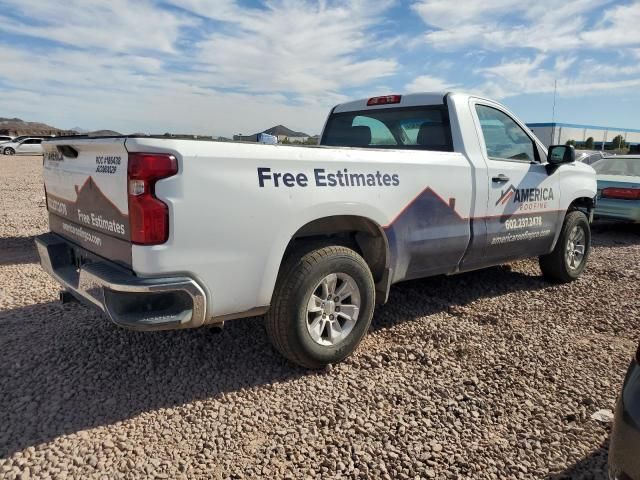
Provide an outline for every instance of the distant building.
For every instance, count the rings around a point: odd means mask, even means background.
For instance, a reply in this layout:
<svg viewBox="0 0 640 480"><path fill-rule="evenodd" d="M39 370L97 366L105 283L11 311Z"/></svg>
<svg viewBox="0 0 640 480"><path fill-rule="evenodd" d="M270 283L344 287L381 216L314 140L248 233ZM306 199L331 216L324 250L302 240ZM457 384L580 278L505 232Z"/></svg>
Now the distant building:
<svg viewBox="0 0 640 480"><path fill-rule="evenodd" d="M591 136L594 140L594 149L601 149L611 144L614 137L621 135L629 146L635 146L640 145L640 130L630 129L561 123L528 123L527 125L533 132L546 146L553 145L564 145L568 141L575 140L578 147L583 147L586 140Z"/></svg>
<svg viewBox="0 0 640 480"><path fill-rule="evenodd" d="M296 143L303 143L308 140L309 136L308 134L301 132L294 131L282 125L278 125L264 131L263 133L269 134L277 137L279 143L285 142Z"/></svg>
<svg viewBox="0 0 640 480"><path fill-rule="evenodd" d="M305 143L311 138L308 134L301 132L297 132L280 125L276 126L259 133L252 135L243 135L241 134L233 136L234 141L253 142L261 142L261 135L266 134L277 138L278 143Z"/></svg>
<svg viewBox="0 0 640 480"><path fill-rule="evenodd" d="M269 144L274 145L279 143L277 137L273 135L270 135L266 133L261 133L257 135L258 141L259 142L265 144Z"/></svg>

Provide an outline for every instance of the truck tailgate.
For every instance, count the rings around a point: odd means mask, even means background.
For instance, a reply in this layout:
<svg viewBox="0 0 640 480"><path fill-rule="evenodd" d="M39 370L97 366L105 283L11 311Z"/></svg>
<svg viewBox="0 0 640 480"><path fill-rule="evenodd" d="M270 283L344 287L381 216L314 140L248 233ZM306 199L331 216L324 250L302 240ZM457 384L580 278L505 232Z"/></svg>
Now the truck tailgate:
<svg viewBox="0 0 640 480"><path fill-rule="evenodd" d="M51 231L61 236L91 252L126 266L131 266L131 241L128 211L127 176L128 155L125 146L125 137L117 138L83 139L63 138L43 143L43 172L50 227Z"/></svg>

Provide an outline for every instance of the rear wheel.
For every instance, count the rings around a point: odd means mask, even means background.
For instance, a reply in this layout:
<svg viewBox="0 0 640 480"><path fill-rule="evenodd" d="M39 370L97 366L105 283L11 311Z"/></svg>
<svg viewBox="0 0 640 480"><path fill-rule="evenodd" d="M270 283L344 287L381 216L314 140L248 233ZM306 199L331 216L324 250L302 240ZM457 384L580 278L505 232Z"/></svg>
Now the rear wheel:
<svg viewBox="0 0 640 480"><path fill-rule="evenodd" d="M591 241L590 225L585 214L580 211L571 211L566 216L557 244L552 252L539 258L540 267L544 276L550 280L563 283L569 282L578 278L585 268L590 251Z"/></svg>
<svg viewBox="0 0 640 480"><path fill-rule="evenodd" d="M350 248L335 245L317 248L309 247L292 254L283 266L276 287L271 307L265 318L266 330L273 345L281 354L293 362L308 368L318 368L341 361L355 350L368 331L374 309L375 287L371 272L363 258Z"/></svg>
<svg viewBox="0 0 640 480"><path fill-rule="evenodd" d="M4 149L4 154L7 155L13 155L15 154L15 150L13 148L9 147L8 147Z"/></svg>

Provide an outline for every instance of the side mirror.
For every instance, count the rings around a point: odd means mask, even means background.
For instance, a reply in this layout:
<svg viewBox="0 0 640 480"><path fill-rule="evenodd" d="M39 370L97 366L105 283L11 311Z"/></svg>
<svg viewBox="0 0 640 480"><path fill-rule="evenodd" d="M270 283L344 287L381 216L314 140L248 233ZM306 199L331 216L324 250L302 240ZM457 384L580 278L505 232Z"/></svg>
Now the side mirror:
<svg viewBox="0 0 640 480"><path fill-rule="evenodd" d="M547 159L549 164L554 165L558 165L562 164L575 162L575 150L573 146L569 145L554 145L549 147L548 151L548 155Z"/></svg>

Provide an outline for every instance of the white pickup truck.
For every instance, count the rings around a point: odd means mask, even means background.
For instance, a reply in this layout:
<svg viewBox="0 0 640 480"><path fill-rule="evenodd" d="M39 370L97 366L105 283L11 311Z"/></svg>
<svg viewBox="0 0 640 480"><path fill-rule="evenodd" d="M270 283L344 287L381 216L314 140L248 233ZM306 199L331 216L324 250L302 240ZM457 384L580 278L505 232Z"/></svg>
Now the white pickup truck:
<svg viewBox="0 0 640 480"><path fill-rule="evenodd" d="M585 267L590 247L590 224L597 184L592 167L575 162L572 147L554 146L547 151L526 126L499 103L461 93L380 96L341 104L331 110L318 147L306 147L168 139L143 136L57 138L44 142L44 177L51 232L36 238L42 267L63 285L62 299L74 298L102 309L117 325L150 331L221 324L230 319L262 315L272 344L290 360L311 369L342 360L354 350L368 331L376 303L386 302L391 284L420 277L463 272L528 257L539 257L542 273L551 280L566 282L577 278Z"/></svg>

